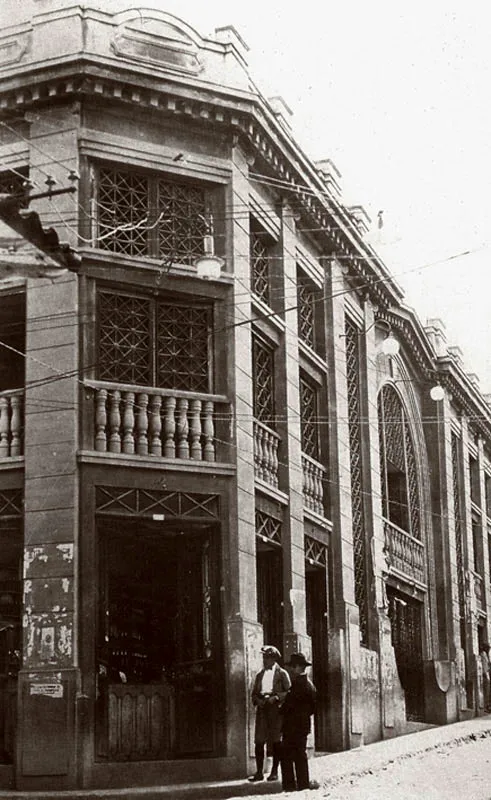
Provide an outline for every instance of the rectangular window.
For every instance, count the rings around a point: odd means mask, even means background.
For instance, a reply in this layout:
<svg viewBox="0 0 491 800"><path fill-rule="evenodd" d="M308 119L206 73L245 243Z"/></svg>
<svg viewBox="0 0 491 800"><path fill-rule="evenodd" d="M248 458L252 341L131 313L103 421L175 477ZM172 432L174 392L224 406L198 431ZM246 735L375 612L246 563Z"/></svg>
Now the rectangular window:
<svg viewBox="0 0 491 800"><path fill-rule="evenodd" d="M301 442L302 450L305 454L318 461L320 460L319 434L318 407L318 389L303 379L300 379L300 399L301 421Z"/></svg>
<svg viewBox="0 0 491 800"><path fill-rule="evenodd" d="M191 265L204 251L204 238L207 228L206 216L207 204L207 193L205 188L181 182L117 168L101 167L98 172L97 189L98 228L96 245L102 249L133 256L147 256L172 260L176 263Z"/></svg>
<svg viewBox="0 0 491 800"><path fill-rule="evenodd" d="M211 367L210 340L212 328L212 306L203 304L189 304L100 290L98 299L99 341L98 371L100 380L186 391L209 393L211 385Z"/></svg>
<svg viewBox="0 0 491 800"><path fill-rule="evenodd" d="M315 349L315 334L316 288L299 269L297 272L297 305L298 327L298 335L303 342L313 349Z"/></svg>
<svg viewBox="0 0 491 800"><path fill-rule="evenodd" d="M251 217L250 228L250 254L252 291L258 297L267 305L271 305L271 262L274 255L273 251L275 243L273 238L267 233L261 227L254 217Z"/></svg>
<svg viewBox="0 0 491 800"><path fill-rule="evenodd" d="M7 293L0 295L0 391L23 388L25 381L25 345L26 321L25 292L18 293Z"/></svg>
<svg viewBox="0 0 491 800"><path fill-rule="evenodd" d="M274 350L256 338L253 341L253 412L256 419L274 429L275 428L274 409Z"/></svg>

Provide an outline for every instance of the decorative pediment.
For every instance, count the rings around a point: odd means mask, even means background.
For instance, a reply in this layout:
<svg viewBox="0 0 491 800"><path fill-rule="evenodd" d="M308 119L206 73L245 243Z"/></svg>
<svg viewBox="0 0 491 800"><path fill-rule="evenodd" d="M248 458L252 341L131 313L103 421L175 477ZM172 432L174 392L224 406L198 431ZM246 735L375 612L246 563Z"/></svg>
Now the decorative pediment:
<svg viewBox="0 0 491 800"><path fill-rule="evenodd" d="M111 44L114 53L119 57L157 65L188 74L198 74L203 68L199 56L198 36L194 31L178 20L155 10L143 9L139 11L134 10L126 13L117 28Z"/></svg>

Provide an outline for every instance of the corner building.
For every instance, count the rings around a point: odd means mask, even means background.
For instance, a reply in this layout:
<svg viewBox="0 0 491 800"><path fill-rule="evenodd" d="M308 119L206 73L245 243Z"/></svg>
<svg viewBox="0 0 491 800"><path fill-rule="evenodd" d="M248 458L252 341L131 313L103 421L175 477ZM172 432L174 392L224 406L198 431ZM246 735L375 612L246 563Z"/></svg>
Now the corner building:
<svg viewBox="0 0 491 800"><path fill-rule="evenodd" d="M484 713L478 644L489 638L490 589L488 528L491 511L491 415L489 405L436 319L424 328L366 238L363 209L343 206L335 167L328 160L314 165L291 137L288 109L279 98L264 100L248 77L245 45L232 27L205 38L150 0L142 10L130 4L31 0L20 5L3 0L0 40L0 193L18 192L24 180L43 192L53 178L61 188L75 183L77 194L33 200L30 209L82 255L81 270L49 279L14 277L0 292L0 782L31 790L142 785L246 776L253 752L250 690L263 642L276 645L286 658L298 649L311 656L319 698L312 748L331 752L394 736L425 722L441 724ZM206 281L196 264L212 247L222 262L221 273ZM384 354L387 333L399 343L398 353ZM444 399L431 400L429 390L437 382Z"/></svg>

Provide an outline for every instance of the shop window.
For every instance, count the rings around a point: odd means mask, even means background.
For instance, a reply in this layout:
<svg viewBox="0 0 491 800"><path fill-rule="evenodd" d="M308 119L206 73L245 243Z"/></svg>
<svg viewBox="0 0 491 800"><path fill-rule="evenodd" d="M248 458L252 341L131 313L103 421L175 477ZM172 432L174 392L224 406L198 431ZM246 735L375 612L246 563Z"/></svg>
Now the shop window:
<svg viewBox="0 0 491 800"><path fill-rule="evenodd" d="M154 386L169 389L209 393L211 385L211 363L210 342L212 327L212 305L206 304L175 302L167 298L153 298L100 290L98 298L99 349L98 364L99 379L135 385Z"/></svg>

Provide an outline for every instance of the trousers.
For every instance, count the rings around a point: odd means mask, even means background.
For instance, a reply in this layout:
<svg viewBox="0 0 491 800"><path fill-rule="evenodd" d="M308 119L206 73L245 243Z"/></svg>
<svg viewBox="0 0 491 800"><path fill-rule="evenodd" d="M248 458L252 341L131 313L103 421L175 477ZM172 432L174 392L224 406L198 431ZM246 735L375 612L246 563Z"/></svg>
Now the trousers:
<svg viewBox="0 0 491 800"><path fill-rule="evenodd" d="M291 734L284 736L281 747L281 757L282 787L285 791L309 789L309 772L306 748L307 744L307 735Z"/></svg>

